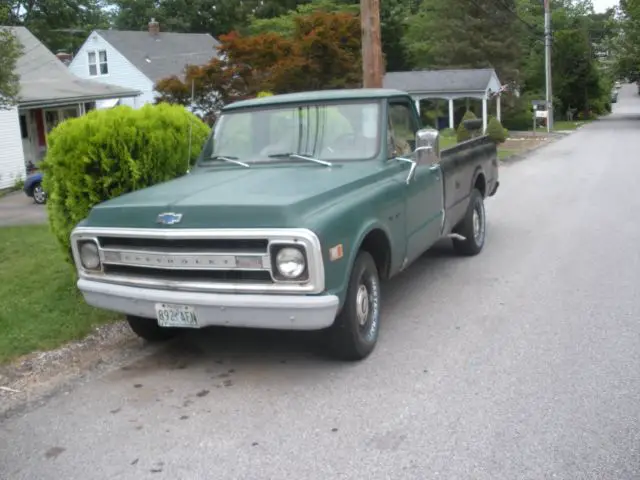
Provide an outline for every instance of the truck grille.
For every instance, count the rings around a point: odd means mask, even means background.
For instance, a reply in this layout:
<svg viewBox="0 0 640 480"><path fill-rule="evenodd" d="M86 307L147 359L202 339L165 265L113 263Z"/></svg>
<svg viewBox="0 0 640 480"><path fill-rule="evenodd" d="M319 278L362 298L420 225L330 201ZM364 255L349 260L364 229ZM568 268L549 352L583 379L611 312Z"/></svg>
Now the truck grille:
<svg viewBox="0 0 640 480"><path fill-rule="evenodd" d="M236 236L225 230L162 230L86 229L79 227L72 235L72 243L88 240L97 243L101 261L101 269L92 271L80 268L80 274L84 277L100 281L152 288L220 292L243 292L250 293L275 291L305 293L313 293L324 287L324 272L319 242L313 233L302 230L291 230L289 235L286 229L267 230L263 236L249 231L245 237L239 229ZM307 258L306 277L295 281L282 281L272 274L272 256L282 245L287 246L294 245L303 250Z"/></svg>
<svg viewBox="0 0 640 480"><path fill-rule="evenodd" d="M268 239L172 239L98 236L97 240L102 253L103 271L105 275L129 276L133 278L163 280L174 282L198 281L205 282L248 282L273 283L271 275L271 264L268 252Z"/></svg>

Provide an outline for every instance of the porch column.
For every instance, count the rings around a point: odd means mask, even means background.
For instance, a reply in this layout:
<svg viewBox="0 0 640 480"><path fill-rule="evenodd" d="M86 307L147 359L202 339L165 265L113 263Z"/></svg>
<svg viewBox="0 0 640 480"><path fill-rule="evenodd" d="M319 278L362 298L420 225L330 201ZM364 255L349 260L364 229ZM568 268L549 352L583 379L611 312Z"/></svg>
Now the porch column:
<svg viewBox="0 0 640 480"><path fill-rule="evenodd" d="M455 99L451 98L448 100L449 112L449 126L450 130L455 128L454 121L454 100Z"/></svg>
<svg viewBox="0 0 640 480"><path fill-rule="evenodd" d="M498 120L501 121L501 94L498 94L497 99L496 109L497 117Z"/></svg>
<svg viewBox="0 0 640 480"><path fill-rule="evenodd" d="M487 95L485 94L482 99L482 109L483 129L483 134L486 133L487 125L488 121L487 116L488 118L487 107Z"/></svg>

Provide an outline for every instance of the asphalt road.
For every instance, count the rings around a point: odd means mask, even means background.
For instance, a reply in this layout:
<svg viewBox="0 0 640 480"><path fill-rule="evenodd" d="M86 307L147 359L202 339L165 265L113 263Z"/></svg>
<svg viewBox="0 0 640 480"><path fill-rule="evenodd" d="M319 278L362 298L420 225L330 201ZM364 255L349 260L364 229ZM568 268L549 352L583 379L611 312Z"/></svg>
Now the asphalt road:
<svg viewBox="0 0 640 480"><path fill-rule="evenodd" d="M383 326L379 346L367 361L357 364L331 363L314 354L306 336L257 332L199 333L121 369L103 374L34 410L0 423L0 479L83 479L359 479L640 479L640 194L640 100L632 86L624 86L613 115L543 149L530 158L502 169L502 189L487 205L489 220L486 250L478 258L458 259L443 248L430 254L386 288Z"/></svg>

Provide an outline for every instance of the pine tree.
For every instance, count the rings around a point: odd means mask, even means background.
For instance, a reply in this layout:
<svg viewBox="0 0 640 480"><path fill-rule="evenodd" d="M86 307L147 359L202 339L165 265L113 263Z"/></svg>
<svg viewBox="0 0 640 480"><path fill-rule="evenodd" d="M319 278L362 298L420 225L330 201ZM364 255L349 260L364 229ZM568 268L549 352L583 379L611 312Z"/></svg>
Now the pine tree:
<svg viewBox="0 0 640 480"><path fill-rule="evenodd" d="M494 68L503 83L517 79L520 60L520 43L521 25L515 13L516 8L515 0L445 0L423 0L416 15L409 20L405 43L411 60L416 67L428 69L463 68Z"/></svg>

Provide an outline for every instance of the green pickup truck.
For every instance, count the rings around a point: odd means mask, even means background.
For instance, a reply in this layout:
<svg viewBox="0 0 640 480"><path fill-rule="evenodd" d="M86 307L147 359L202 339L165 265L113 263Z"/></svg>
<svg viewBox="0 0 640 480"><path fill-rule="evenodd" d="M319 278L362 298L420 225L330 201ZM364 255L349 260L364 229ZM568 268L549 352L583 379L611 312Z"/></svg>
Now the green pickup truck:
<svg viewBox="0 0 640 480"><path fill-rule="evenodd" d="M72 249L79 274L78 286L89 305L124 313L134 333L150 341L167 340L185 329L218 326L320 331L331 354L348 361L367 358L376 345L381 317L381 282L399 274L440 239L451 238L454 250L470 257L483 249L486 229L484 199L495 194L499 184L496 144L482 135L440 152L438 131L422 128L413 100L406 92L384 89L356 89L297 93L236 102L224 107L198 160L189 173L174 180L120 196L95 206L71 234Z"/></svg>

